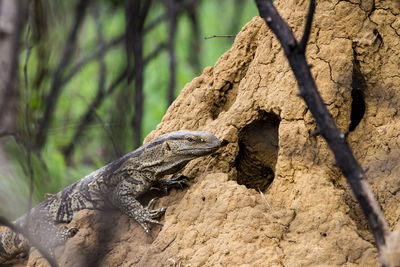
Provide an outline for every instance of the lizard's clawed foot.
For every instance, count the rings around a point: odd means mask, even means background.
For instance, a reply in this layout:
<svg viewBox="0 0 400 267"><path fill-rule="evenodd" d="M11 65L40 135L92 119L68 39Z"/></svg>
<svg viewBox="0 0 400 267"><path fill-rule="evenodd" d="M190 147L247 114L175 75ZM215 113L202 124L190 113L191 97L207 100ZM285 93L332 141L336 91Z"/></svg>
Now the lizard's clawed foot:
<svg viewBox="0 0 400 267"><path fill-rule="evenodd" d="M189 181L189 178L187 176L180 174L174 174L171 178L163 179L158 182L158 187L164 191L167 195L169 191L168 190L172 188L179 188L183 190L185 188L183 187L188 187L186 181Z"/></svg>
<svg viewBox="0 0 400 267"><path fill-rule="evenodd" d="M163 226L163 224L155 219L160 217L165 213L166 209L165 207L157 209L151 209L154 207L155 201L159 198L153 198L143 210L141 216L137 219L138 223L142 226L146 233L150 235L150 230L148 224L149 223L153 224L157 224Z"/></svg>
<svg viewBox="0 0 400 267"><path fill-rule="evenodd" d="M153 219L161 217L164 213L165 213L166 209L165 207L157 209L153 209L154 205L155 205L155 201L159 199L157 197L152 199L151 199L147 206L144 208L145 212L146 213L147 213L149 218Z"/></svg>

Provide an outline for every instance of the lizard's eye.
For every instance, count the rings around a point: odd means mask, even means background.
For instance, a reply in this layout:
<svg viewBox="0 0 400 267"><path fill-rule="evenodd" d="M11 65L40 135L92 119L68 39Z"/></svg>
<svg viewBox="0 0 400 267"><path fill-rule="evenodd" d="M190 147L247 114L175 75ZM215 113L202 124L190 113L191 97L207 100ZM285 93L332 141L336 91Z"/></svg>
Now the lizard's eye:
<svg viewBox="0 0 400 267"><path fill-rule="evenodd" d="M190 142L193 142L195 140L193 138L189 137L186 139Z"/></svg>

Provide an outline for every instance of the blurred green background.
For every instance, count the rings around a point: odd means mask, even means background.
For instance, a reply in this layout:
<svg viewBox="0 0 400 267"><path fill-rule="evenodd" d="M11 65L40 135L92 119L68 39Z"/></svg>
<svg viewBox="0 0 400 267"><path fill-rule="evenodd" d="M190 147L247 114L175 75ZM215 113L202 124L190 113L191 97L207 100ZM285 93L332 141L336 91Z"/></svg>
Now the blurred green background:
<svg viewBox="0 0 400 267"><path fill-rule="evenodd" d="M101 66L98 60L92 60L81 69L62 89L51 121L46 142L39 150L31 151L32 165L34 176L33 204L42 201L45 193L56 193L63 188L116 158L119 153L126 154L134 149L131 122L132 118L134 85L121 83L96 109L93 121L85 127L81 136L76 142L70 158L66 159L63 149L71 142L82 117L96 96ZM175 46L177 61L176 84L175 97L184 85L200 74L205 66L213 66L221 55L230 48L235 38L219 38L203 39L207 36L218 35L234 35L258 13L253 1L226 0L222 1L204 0L195 3L199 27L199 36L198 43L193 44L194 39L192 25L188 13L182 12L178 18ZM29 40L32 47L27 63L29 101L30 133L34 135L43 112L53 73L59 63L73 21L74 1L49 1L46 7L47 24L46 37L36 43L32 40L36 33L34 28ZM77 45L73 53L70 70L75 63L89 55L99 47L98 31L99 21L105 42L125 33L125 10L122 1L102 1L89 5L81 28L78 34ZM150 60L144 69L144 108L142 130L142 138L157 126L168 107L167 92L169 77L168 53L166 49ZM14 177L0 177L0 191L2 202L0 206L0 213L12 219L24 212L27 207L30 177L27 162L27 146L23 142L7 141L7 148L10 155ZM105 51L104 57L106 72L104 79L107 88L126 67L126 49L123 42ZM168 20L164 20L150 31L145 33L143 51L144 57L150 54L159 44L168 41ZM18 128L25 141L28 134L25 115L25 95L23 87L24 74L23 70L26 58L27 47L25 42L21 44L20 57L20 101L18 119ZM162 1L152 1L144 26L166 12ZM21 37L21 43L28 32L26 25ZM198 55L199 63L194 65L193 55ZM46 75L39 77L44 68ZM45 57L40 50L45 50Z"/></svg>

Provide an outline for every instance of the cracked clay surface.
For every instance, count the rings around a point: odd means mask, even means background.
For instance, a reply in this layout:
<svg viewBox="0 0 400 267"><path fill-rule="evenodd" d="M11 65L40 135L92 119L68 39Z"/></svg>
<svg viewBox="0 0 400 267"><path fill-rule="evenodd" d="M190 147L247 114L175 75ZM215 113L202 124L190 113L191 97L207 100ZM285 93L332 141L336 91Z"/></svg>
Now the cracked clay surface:
<svg viewBox="0 0 400 267"><path fill-rule="evenodd" d="M77 235L56 251L62 266L88 266L88 258L95 257L97 266L196 266L378 266L378 255L366 222L345 181L339 170L332 166L333 157L322 138L310 136L315 129L314 120L302 100L296 96L298 88L279 43L260 17L255 17L238 34L231 49L224 54L213 67L204 68L203 73L185 86L156 129L147 137L146 141L164 133L181 129L211 131L223 142L223 147L214 155L192 161L182 172L192 179L189 188L183 191L175 190L158 201L157 206L169 206L162 220L164 227L153 226L152 237L147 236L134 221L118 214L105 215L101 212L83 211L68 225L80 228ZM360 122L348 136L348 141L361 165L368 169L367 176L377 199L392 229L398 227L400 216L400 76L400 9L398 1L322 1L317 1L316 13L307 53L318 88L333 117L342 131L349 129L352 112L357 112L357 107L352 106L352 89L361 90L366 110ZM259 173L268 168L273 172L273 180L264 190L265 200L258 190L237 184L238 171L237 167L244 156L239 157L249 137L240 138L243 129L256 121L267 126L270 118L279 118L274 134L278 139L271 147L271 158L263 156L260 164L253 166L247 161L248 170L256 169ZM303 31L308 1L278 1L274 3L299 39ZM46 266L34 251L25 264L29 266ZM354 85L355 69L362 83ZM106 216L106 223L99 222Z"/></svg>

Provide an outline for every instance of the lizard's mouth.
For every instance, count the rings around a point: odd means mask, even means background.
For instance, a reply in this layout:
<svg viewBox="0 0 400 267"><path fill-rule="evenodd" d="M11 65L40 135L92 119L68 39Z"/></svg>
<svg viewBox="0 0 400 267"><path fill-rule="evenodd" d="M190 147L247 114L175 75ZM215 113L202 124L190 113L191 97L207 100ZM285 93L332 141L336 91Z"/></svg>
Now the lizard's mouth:
<svg viewBox="0 0 400 267"><path fill-rule="evenodd" d="M214 142L208 145L209 146L204 146L204 144L197 146L199 147L182 148L177 151L181 154L188 154L198 156L210 154L218 150L221 145L220 141L219 140L215 140L218 142Z"/></svg>

